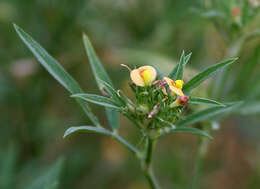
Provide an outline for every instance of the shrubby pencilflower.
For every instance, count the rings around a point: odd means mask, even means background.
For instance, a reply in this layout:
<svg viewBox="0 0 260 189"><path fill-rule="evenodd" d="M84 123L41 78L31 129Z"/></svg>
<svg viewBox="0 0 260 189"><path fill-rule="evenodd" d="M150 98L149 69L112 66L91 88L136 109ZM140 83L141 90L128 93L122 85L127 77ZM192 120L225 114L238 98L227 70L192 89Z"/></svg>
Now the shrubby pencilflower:
<svg viewBox="0 0 260 189"><path fill-rule="evenodd" d="M132 70L130 74L131 79L134 84L142 87L151 85L152 83L156 78L157 74L155 69L151 66L143 66L136 69Z"/></svg>
<svg viewBox="0 0 260 189"><path fill-rule="evenodd" d="M131 70L128 66L124 65L130 72L130 76L133 83L129 84L133 91L135 99L130 99L120 90L115 89L111 80L105 70L100 63L90 42L85 33L83 36L83 42L90 60L91 67L94 73L98 86L102 86L101 91L103 96L95 94L84 93L78 84L43 48L18 26L14 25L16 31L20 37L34 54L43 66L71 93L73 98L77 98L77 102L95 126L75 126L71 127L65 132L64 137L76 132L85 131L107 135L112 137L124 146L135 155L140 162L146 177L150 184L151 188L155 189L160 188L153 173L151 162L153 151L157 140L162 136L168 133L178 133L180 132L191 133L211 138L209 134L202 130L195 127L187 127L202 120L230 110L231 107L235 108L241 105L232 102L232 105L222 106L205 109L196 113L182 117L182 112L186 110L182 107L189 102L189 97L184 95L182 88L184 83L181 79L175 81L165 76L162 81L159 77L156 81L156 70L151 66L142 66L137 69ZM118 112L127 117L138 129L142 137L140 143L141 147L135 146L130 143L118 134ZM233 58L219 63L208 68L196 75L186 84L185 91L189 92L220 69L234 62L237 59ZM89 106L85 105L85 101L89 103L100 105L105 107L106 113L111 130L109 130L102 126L98 118L92 112ZM182 73L184 73L184 67L190 57L183 52L182 56L179 62L172 71L169 77L182 78ZM215 106L221 104L213 100L204 98L194 97L190 101L196 104L207 104ZM167 91L168 89L175 95L169 95Z"/></svg>
<svg viewBox="0 0 260 189"><path fill-rule="evenodd" d="M182 90L183 84L184 84L183 80L178 80L174 81L171 79L167 77L164 77L164 79L167 83L171 91L180 96L184 96L184 94Z"/></svg>

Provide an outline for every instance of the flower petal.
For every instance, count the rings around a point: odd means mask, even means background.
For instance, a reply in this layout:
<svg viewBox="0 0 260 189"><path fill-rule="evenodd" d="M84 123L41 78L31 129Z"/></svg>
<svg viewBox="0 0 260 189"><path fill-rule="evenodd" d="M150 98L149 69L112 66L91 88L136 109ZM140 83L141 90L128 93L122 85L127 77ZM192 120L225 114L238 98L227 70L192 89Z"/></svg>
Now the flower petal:
<svg viewBox="0 0 260 189"><path fill-rule="evenodd" d="M167 77L164 77L165 82L166 81L169 86L170 90L180 96L184 96L184 92L183 94L182 89L176 87L174 81L171 79Z"/></svg>
<svg viewBox="0 0 260 189"><path fill-rule="evenodd" d="M180 96L184 96L184 94L181 89L174 86L169 86L171 91L172 91L178 95Z"/></svg>
<svg viewBox="0 0 260 189"><path fill-rule="evenodd" d="M140 74L140 73L139 69L135 69L131 71L130 76L132 81L135 85L143 87L144 86L145 86L143 79Z"/></svg>
<svg viewBox="0 0 260 189"><path fill-rule="evenodd" d="M174 83L175 82L171 79L167 77L162 78L166 81L169 86L172 86Z"/></svg>

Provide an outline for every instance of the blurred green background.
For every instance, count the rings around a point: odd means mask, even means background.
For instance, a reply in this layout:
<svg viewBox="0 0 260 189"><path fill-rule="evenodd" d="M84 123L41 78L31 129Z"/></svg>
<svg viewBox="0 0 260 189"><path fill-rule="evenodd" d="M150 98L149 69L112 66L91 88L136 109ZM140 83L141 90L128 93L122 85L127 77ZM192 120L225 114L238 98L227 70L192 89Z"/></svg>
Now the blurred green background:
<svg viewBox="0 0 260 189"><path fill-rule="evenodd" d="M17 36L11 23L16 23L26 31L60 62L65 68L81 85L84 90L93 93L99 93L85 53L82 41L82 31L87 33L105 67L112 78L116 87L122 89L130 96L128 72L119 64L126 64L131 67L148 64L154 65L167 74L179 58L182 50L194 53L185 73L187 80L199 70L229 57L238 56L239 60L228 70L217 75L212 82L205 83L197 93L205 97L209 96L222 101L245 100L245 106L220 121L219 129L213 132L214 139L209 142L200 176L200 188L247 189L260 189L260 127L259 122L260 100L260 38L258 37L260 25L259 0L233 0L229 1L191 0L73 0L0 0L0 162L0 189L46 189L61 188L66 189L75 188L79 189L92 188L98 189L109 188L145 189L149 187L134 156L111 138L94 134L78 134L65 139L62 138L64 131L71 126L91 124L68 94L40 65ZM197 148L197 137L190 135L169 135L160 141L154 155L155 172L163 188L173 188L188 189L193 178L194 158ZM120 133L135 145L139 144L140 134L126 118L120 116ZM108 129L104 111L101 107L91 106L102 122ZM239 17L233 10L239 7ZM205 123L210 126L212 122Z"/></svg>

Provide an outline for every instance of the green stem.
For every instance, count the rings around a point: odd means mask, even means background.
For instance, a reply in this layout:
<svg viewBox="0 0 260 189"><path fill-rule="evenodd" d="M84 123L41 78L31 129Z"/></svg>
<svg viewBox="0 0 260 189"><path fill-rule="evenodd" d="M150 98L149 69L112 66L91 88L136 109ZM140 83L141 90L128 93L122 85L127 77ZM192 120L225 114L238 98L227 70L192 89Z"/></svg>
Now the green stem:
<svg viewBox="0 0 260 189"><path fill-rule="evenodd" d="M148 181L152 189L160 189L160 188L155 177L151 168L149 168L146 172L146 174L145 174Z"/></svg>
<svg viewBox="0 0 260 189"><path fill-rule="evenodd" d="M146 177L151 187L151 189L160 189L160 187L158 184L156 177L155 177L151 166L152 156L153 151L155 144L156 140L149 137L145 138L147 139L146 152L144 157L142 158L141 154L138 149L137 149L126 141L126 140L121 137L115 133L111 133L111 136L124 146L130 151L134 154L136 155L137 159L139 159L141 162L143 166L143 170Z"/></svg>
<svg viewBox="0 0 260 189"><path fill-rule="evenodd" d="M154 177L153 171L151 166L152 156L153 151L155 144L156 141L154 139L147 137L146 154L144 159L143 160L143 169L146 177L152 189L160 189L160 187L155 176Z"/></svg>

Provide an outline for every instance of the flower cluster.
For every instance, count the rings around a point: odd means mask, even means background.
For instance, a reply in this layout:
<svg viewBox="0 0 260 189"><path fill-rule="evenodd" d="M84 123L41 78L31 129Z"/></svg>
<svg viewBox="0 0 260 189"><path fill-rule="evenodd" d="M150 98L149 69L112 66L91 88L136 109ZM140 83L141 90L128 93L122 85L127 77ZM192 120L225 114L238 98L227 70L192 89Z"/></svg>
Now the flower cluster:
<svg viewBox="0 0 260 189"><path fill-rule="evenodd" d="M157 80L157 73L155 69L151 66L143 66L136 69L131 70L130 75L132 82L130 85L135 94L136 99L136 103L128 104L131 110L130 112L135 119L140 121L143 129L150 131L158 130L158 131L166 126L171 127L175 126L171 123L175 123L179 118L182 109L185 104L189 101L189 97L184 94L182 90L184 84L184 80L173 80L168 77L165 77L160 80Z"/></svg>

